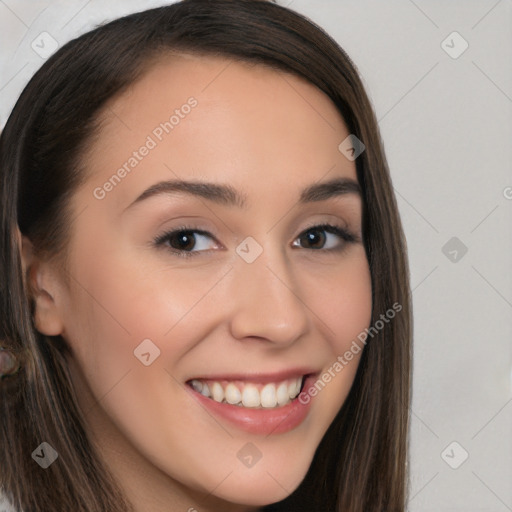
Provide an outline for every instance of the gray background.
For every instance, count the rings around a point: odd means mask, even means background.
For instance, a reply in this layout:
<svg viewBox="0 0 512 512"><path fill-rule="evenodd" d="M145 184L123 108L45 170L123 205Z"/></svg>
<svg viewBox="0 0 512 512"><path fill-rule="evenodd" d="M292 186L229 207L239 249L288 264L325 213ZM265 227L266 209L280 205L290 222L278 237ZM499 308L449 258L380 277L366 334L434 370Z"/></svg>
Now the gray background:
<svg viewBox="0 0 512 512"><path fill-rule="evenodd" d="M358 67L377 113L408 242L413 292L415 323L414 385L411 434L411 512L501 512L512 511L512 291L511 274L512 250L511 223L512 201L511 145L512 137L512 0L469 1L399 0L388 1L282 0L278 3L289 6L323 26L349 54ZM100 1L0 0L0 123L3 127L20 91L44 60L32 47L49 48L50 39L41 33L48 32L60 45L97 24L129 12L167 3L163 1ZM466 40L468 48L459 56Z"/></svg>

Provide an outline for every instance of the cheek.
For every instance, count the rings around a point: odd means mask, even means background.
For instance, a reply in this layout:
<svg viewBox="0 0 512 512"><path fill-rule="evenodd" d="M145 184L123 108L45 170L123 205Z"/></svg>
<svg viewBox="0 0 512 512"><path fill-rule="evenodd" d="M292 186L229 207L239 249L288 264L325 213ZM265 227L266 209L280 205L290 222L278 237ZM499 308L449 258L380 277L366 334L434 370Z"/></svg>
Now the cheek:
<svg viewBox="0 0 512 512"><path fill-rule="evenodd" d="M321 320L318 325L323 331L332 351L337 355L341 355L350 347L353 340L357 340L357 336L369 326L371 320L372 302L372 294L371 277L368 262L363 248L358 246L357 251L353 251L335 271L328 270L324 275L315 276L316 288L311 281L310 287L313 291L308 296L308 304Z"/></svg>
<svg viewBox="0 0 512 512"><path fill-rule="evenodd" d="M315 397L315 405L318 417L322 417L325 427L330 424L343 404L352 386L365 345L357 338L370 326L372 309L372 291L370 270L364 249L360 246L344 259L343 263L335 271L330 269L321 275L315 275L316 289L310 284L310 288L316 290L308 295L308 305L318 319L316 323L326 345L328 354L328 363L314 384L303 390L303 399L307 401Z"/></svg>
<svg viewBox="0 0 512 512"><path fill-rule="evenodd" d="M141 355L150 352L149 361L158 361L159 365L169 367L197 343L208 328L208 320L212 307L205 309L203 302L208 292L227 270L219 267L214 270L200 267L188 272L161 264L145 265L141 260L141 254L125 252L109 253L99 261L84 251L74 262L73 289L65 304L66 330L64 337L69 340L78 358L82 362L91 380L114 379L132 366L144 368L149 357Z"/></svg>

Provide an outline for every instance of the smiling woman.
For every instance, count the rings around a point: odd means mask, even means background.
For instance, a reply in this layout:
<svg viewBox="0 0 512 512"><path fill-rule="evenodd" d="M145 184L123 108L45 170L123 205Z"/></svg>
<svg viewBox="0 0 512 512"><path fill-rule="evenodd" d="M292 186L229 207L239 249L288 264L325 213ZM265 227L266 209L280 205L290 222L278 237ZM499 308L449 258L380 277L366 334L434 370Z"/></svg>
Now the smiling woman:
<svg viewBox="0 0 512 512"><path fill-rule="evenodd" d="M186 0L172 5L131 15L104 25L68 43L47 61L23 91L0 138L0 170L2 183L0 333L1 410L0 489L18 511L222 511L357 512L404 511L407 492L408 409L410 397L411 307L405 242L375 117L353 63L334 41L310 21L288 9L261 0Z"/></svg>

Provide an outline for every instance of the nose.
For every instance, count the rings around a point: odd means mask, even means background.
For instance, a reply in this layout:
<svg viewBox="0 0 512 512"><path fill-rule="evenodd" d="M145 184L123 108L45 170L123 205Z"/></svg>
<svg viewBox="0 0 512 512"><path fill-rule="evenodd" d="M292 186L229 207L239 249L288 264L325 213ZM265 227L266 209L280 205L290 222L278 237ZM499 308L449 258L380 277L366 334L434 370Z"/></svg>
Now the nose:
<svg viewBox="0 0 512 512"><path fill-rule="evenodd" d="M308 308L300 292L300 285L295 278L283 254L265 249L261 255L252 263L247 263L241 258L237 259L232 273L230 290L232 294L232 304L230 325L232 337L241 340L248 338L259 338L282 347L291 345L307 331L309 323Z"/></svg>

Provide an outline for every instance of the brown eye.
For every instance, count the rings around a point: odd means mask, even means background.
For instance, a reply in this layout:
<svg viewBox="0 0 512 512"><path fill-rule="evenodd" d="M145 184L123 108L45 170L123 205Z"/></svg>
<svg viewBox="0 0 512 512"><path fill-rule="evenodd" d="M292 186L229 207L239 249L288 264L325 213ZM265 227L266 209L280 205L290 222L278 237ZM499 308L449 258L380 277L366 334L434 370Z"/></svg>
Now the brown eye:
<svg viewBox="0 0 512 512"><path fill-rule="evenodd" d="M161 235L154 240L155 245L161 247L168 248L171 253L181 256L186 257L196 256L209 251L212 247L215 247L214 237L206 231L198 229L186 227L180 227L180 228L167 232Z"/></svg>
<svg viewBox="0 0 512 512"><path fill-rule="evenodd" d="M325 242L326 236L323 230L317 228L313 228L304 233L299 239L314 248L321 248Z"/></svg>
<svg viewBox="0 0 512 512"><path fill-rule="evenodd" d="M356 237L344 229L338 226L327 224L314 226L306 230L298 237L299 247L316 250L321 249L325 251L342 249L348 243L357 241ZM337 237L339 241L335 241ZM295 248L298 244L294 244Z"/></svg>
<svg viewBox="0 0 512 512"><path fill-rule="evenodd" d="M170 235L167 240L170 246L174 249L187 251L193 249L196 242L193 232L189 231L178 231Z"/></svg>

